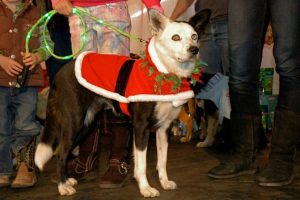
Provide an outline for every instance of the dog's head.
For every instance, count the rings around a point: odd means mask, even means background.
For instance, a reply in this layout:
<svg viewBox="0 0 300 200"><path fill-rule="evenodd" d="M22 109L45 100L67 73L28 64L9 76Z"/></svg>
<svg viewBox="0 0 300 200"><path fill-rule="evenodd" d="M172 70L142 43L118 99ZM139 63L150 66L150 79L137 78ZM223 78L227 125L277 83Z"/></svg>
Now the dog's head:
<svg viewBox="0 0 300 200"><path fill-rule="evenodd" d="M188 77L192 72L194 68L195 64L195 60L199 51L198 46L198 34L190 23L184 22L176 22L171 20L159 12L155 10L149 10L150 24L152 28L152 32L153 36L150 42L149 47L149 52L155 64L161 65L157 69L164 73L173 73L180 77ZM201 12L201 16L195 27L204 29L204 27L207 23L210 15L210 11Z"/></svg>

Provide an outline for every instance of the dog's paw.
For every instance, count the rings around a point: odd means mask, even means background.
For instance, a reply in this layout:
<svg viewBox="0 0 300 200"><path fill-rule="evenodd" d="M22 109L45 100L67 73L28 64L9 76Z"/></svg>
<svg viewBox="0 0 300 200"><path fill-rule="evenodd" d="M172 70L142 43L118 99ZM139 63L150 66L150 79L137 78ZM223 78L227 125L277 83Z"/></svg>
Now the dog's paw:
<svg viewBox="0 0 300 200"><path fill-rule="evenodd" d="M77 185L78 183L76 179L72 178L68 178L66 182L68 185L73 186Z"/></svg>
<svg viewBox="0 0 300 200"><path fill-rule="evenodd" d="M213 145L213 142L207 142L203 141L205 142L198 142L196 145L197 148L200 148L209 147Z"/></svg>
<svg viewBox="0 0 300 200"><path fill-rule="evenodd" d="M178 127L174 127L174 125L171 130L171 133L175 136L181 136L181 131Z"/></svg>
<svg viewBox="0 0 300 200"><path fill-rule="evenodd" d="M150 187L148 187L141 189L140 190L141 195L144 197L156 197L160 196L160 195L159 191L155 188L148 186Z"/></svg>
<svg viewBox="0 0 300 200"><path fill-rule="evenodd" d="M181 137L180 140L180 142L184 143L190 141L185 137Z"/></svg>
<svg viewBox="0 0 300 200"><path fill-rule="evenodd" d="M65 196L69 196L75 194L76 192L75 188L66 182L67 183L59 183L58 186L58 190L60 195Z"/></svg>
<svg viewBox="0 0 300 200"><path fill-rule="evenodd" d="M164 188L162 189L169 190L173 190L177 188L177 184L173 181L167 180L160 180L161 186Z"/></svg>

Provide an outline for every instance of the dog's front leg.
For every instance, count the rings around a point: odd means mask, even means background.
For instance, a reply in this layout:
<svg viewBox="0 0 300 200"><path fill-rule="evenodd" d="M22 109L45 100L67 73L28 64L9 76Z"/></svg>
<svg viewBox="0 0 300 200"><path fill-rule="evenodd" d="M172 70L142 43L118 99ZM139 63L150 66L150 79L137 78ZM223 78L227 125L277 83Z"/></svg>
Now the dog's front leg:
<svg viewBox="0 0 300 200"><path fill-rule="evenodd" d="M172 190L177 188L177 186L175 182L168 179L166 167L167 165L167 156L168 144L168 140L166 131L166 127L160 127L156 132L156 136L157 154L157 168L160 182L162 187L166 190Z"/></svg>
<svg viewBox="0 0 300 200"><path fill-rule="evenodd" d="M135 166L134 167L134 176L138 183L139 189L142 196L147 197L155 197L160 195L159 191L157 189L150 186L146 175L146 168L147 156L146 158L147 152L147 147L149 136L149 132L144 130L145 129L138 125L137 126L134 131L135 131L134 138L134 162Z"/></svg>

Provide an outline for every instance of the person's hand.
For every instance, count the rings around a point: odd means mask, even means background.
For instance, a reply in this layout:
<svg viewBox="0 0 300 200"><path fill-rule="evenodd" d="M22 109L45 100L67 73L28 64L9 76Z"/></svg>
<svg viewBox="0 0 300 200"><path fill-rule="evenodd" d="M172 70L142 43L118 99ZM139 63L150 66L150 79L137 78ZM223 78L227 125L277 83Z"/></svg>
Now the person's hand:
<svg viewBox="0 0 300 200"><path fill-rule="evenodd" d="M56 2L57 3L53 5L53 9L55 10L60 14L68 16L68 15L72 14L72 10L73 6L71 2L69 1L71 0L60 0Z"/></svg>
<svg viewBox="0 0 300 200"><path fill-rule="evenodd" d="M9 76L13 77L17 76L22 72L23 68L23 66L21 64L10 58L2 55L0 55L0 65Z"/></svg>
<svg viewBox="0 0 300 200"><path fill-rule="evenodd" d="M25 66L29 66L29 70L35 69L34 68L35 66L41 62L41 58L39 54L40 53L26 53L28 54L21 52L21 56L23 57L23 62Z"/></svg>

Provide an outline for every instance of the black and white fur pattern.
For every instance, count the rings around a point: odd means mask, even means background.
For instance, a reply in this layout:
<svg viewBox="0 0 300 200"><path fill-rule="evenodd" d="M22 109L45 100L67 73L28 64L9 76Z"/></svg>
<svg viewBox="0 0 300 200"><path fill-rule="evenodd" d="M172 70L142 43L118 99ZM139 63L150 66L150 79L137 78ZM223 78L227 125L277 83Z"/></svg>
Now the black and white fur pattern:
<svg viewBox="0 0 300 200"><path fill-rule="evenodd" d="M71 61L60 70L56 76L50 91L49 96L45 128L35 154L35 162L38 168L42 170L46 162L53 156L53 152L56 147L60 147L58 151L59 155L57 167L58 179L58 190L60 195L73 195L76 191L74 187L78 182L73 178L68 176L67 167L67 159L69 154L85 135L90 132L94 125L94 118L105 109L110 109L114 110L112 100L95 94L80 85L75 77L74 68L75 61ZM161 185L165 190L172 190L178 187L176 183L168 178L166 167L167 163L167 155L168 143L166 130L168 129L171 123L178 115L180 110L180 106L176 107L170 102L135 102L129 104L129 111L132 117L133 127L134 149L134 176L137 181L141 195L145 197L155 197L160 195L159 191L155 188L150 186L146 174L146 155L149 136L149 131L151 127L156 127L157 159L157 168ZM170 20L159 12L151 9L149 12L151 28L153 32L154 50L157 57L153 60L155 64L160 63L165 67L167 73L174 73L181 77L187 77L191 74L198 51L197 42L197 34L193 27L189 24L184 22L175 22ZM207 10L201 13L197 22L197 26L201 31L207 23L211 12Z"/></svg>

